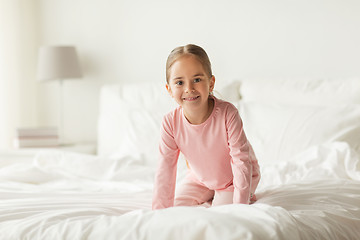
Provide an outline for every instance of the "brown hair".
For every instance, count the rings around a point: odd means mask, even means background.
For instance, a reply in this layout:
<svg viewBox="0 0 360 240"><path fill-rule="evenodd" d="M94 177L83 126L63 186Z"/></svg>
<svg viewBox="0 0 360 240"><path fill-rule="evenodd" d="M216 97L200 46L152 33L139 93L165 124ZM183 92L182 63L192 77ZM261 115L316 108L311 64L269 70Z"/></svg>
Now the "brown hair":
<svg viewBox="0 0 360 240"><path fill-rule="evenodd" d="M202 65L205 71L209 76L210 78L212 75L211 64L208 56L204 49L199 46L193 44L189 44L184 46L180 46L172 50L167 59L166 66L166 81L169 83L170 68L178 59L185 55L191 55L196 57Z"/></svg>

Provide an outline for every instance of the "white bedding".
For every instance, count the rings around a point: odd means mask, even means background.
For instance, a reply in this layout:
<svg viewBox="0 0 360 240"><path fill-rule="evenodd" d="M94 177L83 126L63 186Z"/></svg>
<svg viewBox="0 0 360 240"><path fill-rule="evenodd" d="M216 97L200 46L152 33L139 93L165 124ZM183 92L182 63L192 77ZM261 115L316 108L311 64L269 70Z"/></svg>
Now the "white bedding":
<svg viewBox="0 0 360 240"><path fill-rule="evenodd" d="M231 84L220 91L220 97L230 101L238 108L244 123L245 131L259 160L262 177L257 190L258 201L251 205L228 205L208 208L204 205L197 207L177 207L155 211L151 211L152 184L157 162L157 147L161 117L175 105L166 94L164 86L151 84L104 86L101 92L98 134L98 156L85 155L59 151L22 151L0 152L0 240L27 239L148 239L165 240L239 239L360 239L360 79L349 79L337 81L320 80L302 81L291 80L259 81L245 81ZM180 158L178 172L178 185L186 173L185 162Z"/></svg>
<svg viewBox="0 0 360 240"><path fill-rule="evenodd" d="M298 155L292 161L270 164L263 168L262 177L257 195L259 200L253 205L228 205L211 208L199 207L178 207L155 211L151 211L151 203L153 168L130 163L124 159L115 159L55 151L46 151L35 154L0 154L1 167L0 172L0 239L189 239L291 239L325 239L357 239L360 235L360 162L358 156L347 143L335 142L310 148Z"/></svg>

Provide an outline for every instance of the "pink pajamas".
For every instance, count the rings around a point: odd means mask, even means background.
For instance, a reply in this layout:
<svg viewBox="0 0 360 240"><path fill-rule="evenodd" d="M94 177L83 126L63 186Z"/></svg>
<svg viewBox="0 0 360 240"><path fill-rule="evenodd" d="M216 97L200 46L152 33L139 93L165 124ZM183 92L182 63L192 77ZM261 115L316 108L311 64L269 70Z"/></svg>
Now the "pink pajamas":
<svg viewBox="0 0 360 240"><path fill-rule="evenodd" d="M222 190L211 190L199 182L192 176L191 172L189 172L186 178L182 183L180 187L176 192L174 206L184 206L203 205L207 207L211 205L213 206L229 204L233 203L233 193L234 189L232 185L226 189Z"/></svg>
<svg viewBox="0 0 360 240"><path fill-rule="evenodd" d="M176 205L186 205L199 204L209 201L214 197L214 204L231 203L237 203L250 204L250 196L254 193L260 179L260 175L259 166L251 145L248 141L244 132L242 122L237 109L231 104L211 96L214 100L214 107L212 113L206 121L198 125L192 125L186 119L180 106L165 116L162 123L161 130L161 136L159 146L159 164L157 173L155 177L153 201L153 209L159 209L174 206L174 200ZM190 169L191 177L187 178L184 185L179 189L175 199L176 172L179 153L181 151L186 158ZM227 194L225 190L232 193L232 199L230 202L231 194Z"/></svg>

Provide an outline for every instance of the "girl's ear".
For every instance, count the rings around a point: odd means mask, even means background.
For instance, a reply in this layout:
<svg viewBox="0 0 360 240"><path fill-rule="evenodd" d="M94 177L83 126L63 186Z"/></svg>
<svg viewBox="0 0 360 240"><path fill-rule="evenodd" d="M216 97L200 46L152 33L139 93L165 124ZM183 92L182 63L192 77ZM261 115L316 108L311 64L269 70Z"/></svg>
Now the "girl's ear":
<svg viewBox="0 0 360 240"><path fill-rule="evenodd" d="M213 92L214 87L215 83L215 76L213 75L210 80L210 90L209 88L210 91L208 92Z"/></svg>
<svg viewBox="0 0 360 240"><path fill-rule="evenodd" d="M171 97L173 97L173 95L170 87L167 82L166 87L166 88Z"/></svg>

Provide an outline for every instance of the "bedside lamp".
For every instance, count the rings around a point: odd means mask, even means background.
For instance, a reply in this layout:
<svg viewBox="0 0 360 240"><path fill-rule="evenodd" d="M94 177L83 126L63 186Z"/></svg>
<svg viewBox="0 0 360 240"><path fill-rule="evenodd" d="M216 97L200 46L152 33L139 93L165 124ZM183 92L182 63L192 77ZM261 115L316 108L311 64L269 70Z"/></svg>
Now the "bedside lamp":
<svg viewBox="0 0 360 240"><path fill-rule="evenodd" d="M39 49L37 76L40 81L51 80L59 80L59 109L58 113L59 143L63 145L63 80L67 79L76 78L82 78L82 73L78 59L75 47L73 46L44 46Z"/></svg>

